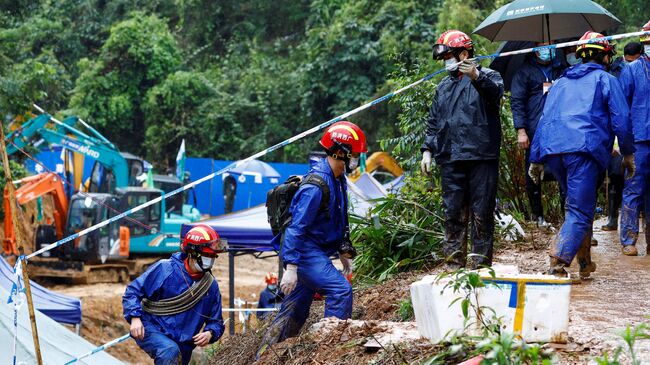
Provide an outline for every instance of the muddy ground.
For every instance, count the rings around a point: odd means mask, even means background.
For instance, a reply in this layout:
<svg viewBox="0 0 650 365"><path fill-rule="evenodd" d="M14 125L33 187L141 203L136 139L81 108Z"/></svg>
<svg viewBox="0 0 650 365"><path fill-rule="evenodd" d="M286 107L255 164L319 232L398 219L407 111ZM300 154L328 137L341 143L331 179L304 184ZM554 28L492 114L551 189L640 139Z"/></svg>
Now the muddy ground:
<svg viewBox="0 0 650 365"><path fill-rule="evenodd" d="M623 344L616 333L627 326L644 322L650 303L650 286L645 281L650 263L650 257L646 256L645 243L642 235L637 246L642 254L638 257L621 256L617 232L604 232L597 228L604 222L596 222L594 235L600 244L592 249L594 261L599 265L592 279L572 287L570 315L569 344L556 346L561 364L587 364L592 358ZM305 335L274 347L273 354L263 358L262 364L295 363L366 363L370 361L380 364L412 362L416 363L442 349L423 341L411 341L408 345L367 352L360 344L368 339L373 330L351 330L342 324L330 335L317 339ZM81 335L92 343L100 344L128 332L128 325L123 321L121 311L121 298L125 284L97 284L93 285L49 285L53 290L82 298L83 308L83 321ZM368 321L400 321L399 306L409 295L409 284L430 272L413 272L401 274L381 285L356 289L353 318ZM530 228L528 237L522 242L500 244L494 262L518 265L523 273L544 272L548 263L547 252L554 234ZM247 255L236 258L236 297L254 302L264 286L263 277L266 272L277 270L277 258L257 259ZM239 334L232 338L225 338L211 350L217 352L210 364L251 364L263 332L263 325L253 322L254 328L243 335ZM130 340L107 351L127 364L152 364L151 360ZM228 257L224 255L218 259L213 272L219 283L224 301L224 307L228 307ZM650 343L642 340L637 346L643 361L650 363ZM307 326L318 321L322 315L322 303L316 302ZM343 342L340 335L347 332ZM578 272L573 266L570 271Z"/></svg>
<svg viewBox="0 0 650 365"><path fill-rule="evenodd" d="M558 364L596 364L592 359L623 344L617 333L627 326L637 325L645 321L650 302L650 286L644 282L650 259L645 253L645 243L643 239L637 244L642 254L638 257L625 257L620 254L617 232L603 232L598 228L605 222L597 221L594 234L600 245L592 248L593 260L599 265L592 278L572 287L570 315L569 341L566 345L549 346L556 351ZM302 335L272 347L258 363L263 364L338 364L364 363L383 364L419 363L444 349L421 340L408 342L399 346L369 350L362 345L373 336L376 321L400 321L399 306L409 295L409 284L429 273L412 273L401 274L381 285L356 291L353 318L369 321L372 325L364 330L348 330L346 324L340 324L325 336L315 336L304 331ZM518 265L523 273L540 273L546 270L548 263L547 251L553 241L554 233L528 229L532 233L524 242L500 244L494 262ZM219 345L219 349L211 361L211 365L238 365L251 364L265 329L261 329L226 339ZM644 340L637 343L637 353L643 363L650 363L650 341ZM311 315L305 329L322 318L322 303L317 303L312 309ZM568 270L577 275L577 267L572 267Z"/></svg>
<svg viewBox="0 0 650 365"><path fill-rule="evenodd" d="M62 284L54 285L50 283L49 288L61 293L81 298L83 319L81 331L81 335L90 342L99 345L129 332L129 327L122 317L121 297L124 292L125 284L64 285ZM257 259L250 255L236 257L235 290L235 297L256 303L260 291L265 288L264 275L269 271L277 272L277 258ZM128 364L154 364L151 360L136 344L132 339L107 350L112 355ZM221 255L215 263L213 273L219 284L223 299L223 307L228 308L229 295L228 284L228 260L227 255ZM228 318L228 314L224 314L224 321Z"/></svg>

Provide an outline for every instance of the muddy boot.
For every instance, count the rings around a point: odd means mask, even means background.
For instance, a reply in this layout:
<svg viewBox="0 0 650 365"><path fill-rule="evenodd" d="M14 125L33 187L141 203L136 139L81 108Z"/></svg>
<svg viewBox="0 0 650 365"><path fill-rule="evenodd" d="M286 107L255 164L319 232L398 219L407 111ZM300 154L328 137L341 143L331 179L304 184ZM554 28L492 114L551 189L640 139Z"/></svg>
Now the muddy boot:
<svg viewBox="0 0 650 365"><path fill-rule="evenodd" d="M596 265L591 259L591 249L593 238L590 239L588 235L583 241L576 255L576 260L579 266L579 273L580 279L585 279L589 277L591 273L596 270Z"/></svg>
<svg viewBox="0 0 650 365"><path fill-rule="evenodd" d="M560 278L566 278L569 276L567 271L565 269L568 265L558 259L554 257L551 257L549 270L548 271L548 275L553 275Z"/></svg>
<svg viewBox="0 0 650 365"><path fill-rule="evenodd" d="M638 256L638 252L637 248L633 245L629 245L625 246L622 246L622 253L627 256Z"/></svg>

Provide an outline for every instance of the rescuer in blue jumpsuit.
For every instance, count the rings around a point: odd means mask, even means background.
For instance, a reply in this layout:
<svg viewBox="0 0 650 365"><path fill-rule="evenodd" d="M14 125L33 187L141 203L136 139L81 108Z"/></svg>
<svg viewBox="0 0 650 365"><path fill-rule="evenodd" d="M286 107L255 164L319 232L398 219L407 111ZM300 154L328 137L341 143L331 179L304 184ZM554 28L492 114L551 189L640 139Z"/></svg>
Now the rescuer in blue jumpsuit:
<svg viewBox="0 0 650 365"><path fill-rule="evenodd" d="M325 297L324 317L335 317L341 319L351 318L353 297L351 284L344 276L351 272L354 253L347 234L348 226L348 205L345 172L351 172L357 167L360 154L367 151L365 136L359 127L354 124L343 121L334 124L328 128L321 139L320 143L327 153L327 157L318 162L309 173L316 174L328 184L330 194L326 210L321 209L322 189L314 184L302 184L293 197L290 208L292 219L284 234L284 239L281 254L282 262L286 267L280 285L285 297L279 312L266 333L257 354L258 358L271 345L297 335L307 319L314 294L319 293ZM338 253L344 268L342 273L333 265L330 258Z"/></svg>
<svg viewBox="0 0 650 365"><path fill-rule="evenodd" d="M621 212L621 223L620 236L623 254L630 256L639 255L635 245L637 241L639 230L638 220L640 207L644 205L644 215L646 222L646 245L650 244L650 235L647 229L650 225L647 224L650 219L650 115L650 36L641 36L641 42L644 48L644 54L638 59L625 67L621 73L620 80L625 95L630 106L630 113L632 121L636 151L636 160L638 164L638 173L631 179L625 182ZM650 21L643 27L643 31L650 31Z"/></svg>
<svg viewBox="0 0 650 365"><path fill-rule="evenodd" d="M624 178L621 164L622 160L618 146L615 146L607 171L609 180L607 196L608 202L608 222L600 228L605 231L614 231L618 230L618 212L621 205L624 186ZM640 57L644 47L639 42L630 42L624 48L624 55L616 59L610 68L609 73L619 78L622 71L627 65Z"/></svg>
<svg viewBox="0 0 650 365"><path fill-rule="evenodd" d="M268 273L265 277L265 281L267 285L265 289L260 293L258 304L258 309L265 309L276 308L280 306L284 298L283 294L280 290L278 286L278 280L277 276L273 273ZM267 318L272 312L260 311L256 314L259 320L263 320Z"/></svg>
<svg viewBox="0 0 650 365"><path fill-rule="evenodd" d="M158 261L144 273L127 286L122 300L124 317L131 326L131 335L139 346L153 359L156 365L188 364L195 346L205 346L218 340L224 331L221 307L221 296L217 282L213 281L205 295L192 307L181 313L169 315L154 315L143 309L142 302L145 298L152 301L158 301L178 296L187 290L197 281L208 275L218 251L219 237L213 229L205 225L197 225L187 233L181 244L182 252L173 254L170 259Z"/></svg>
<svg viewBox="0 0 650 365"><path fill-rule="evenodd" d="M534 137L537 127L551 83L561 76L563 70L559 63L559 59L554 56L554 50L545 49L529 56L513 78L511 86L511 106L513 117L513 123L518 135L518 144L520 148L525 150L526 159L525 164L525 171L527 172L529 165L530 143ZM531 210L533 221L537 223L540 228L548 226L544 218L541 184L535 184L526 173L526 190ZM545 45L547 43L537 43L536 46ZM560 201L564 202L563 191ZM558 65L553 64L554 59Z"/></svg>
<svg viewBox="0 0 650 365"><path fill-rule="evenodd" d="M572 67L551 87L531 150L529 175L538 183L543 175L544 163L548 165L567 196L565 208L565 220L557 236L555 246L551 253L550 274L567 277L566 268L577 254L581 277L588 277L596 268L590 257L590 241L596 201L596 190L609 162L615 136L618 137L619 145L624 157L623 164L629 175L634 175L634 148L628 107L618 80L606 71L613 51L608 41L602 41L578 46L577 55L583 63ZM580 40L586 40L603 37L596 32L587 32Z"/></svg>

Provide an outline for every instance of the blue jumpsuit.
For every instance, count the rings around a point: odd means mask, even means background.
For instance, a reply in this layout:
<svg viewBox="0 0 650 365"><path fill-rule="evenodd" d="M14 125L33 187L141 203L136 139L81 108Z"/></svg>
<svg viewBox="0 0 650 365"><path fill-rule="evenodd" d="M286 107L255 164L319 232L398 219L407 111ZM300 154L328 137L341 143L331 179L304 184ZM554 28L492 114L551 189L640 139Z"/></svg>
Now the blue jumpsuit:
<svg viewBox="0 0 650 365"><path fill-rule="evenodd" d="M280 310L264 337L258 356L270 345L297 335L307 319L314 294L319 293L325 297L325 317L333 316L343 320L351 318L353 297L351 285L341 272L332 264L330 257L337 254L347 225L347 189L345 178L336 178L333 173L326 159L322 159L309 172L320 175L328 185L330 190L330 197L327 211L320 209L322 194L320 186L305 184L300 187L293 198L290 208L292 220L285 232L281 256L284 265L291 264L297 265L298 282L296 288L285 297Z"/></svg>
<svg viewBox="0 0 650 365"><path fill-rule="evenodd" d="M268 286L260 293L260 296L258 304L258 308L262 309L271 308L275 308L281 305L284 296L277 285L274 290L269 289ZM262 320L268 317L272 312L257 312L258 319Z"/></svg>
<svg viewBox="0 0 650 365"><path fill-rule="evenodd" d="M635 156L636 172L632 179L625 181L621 211L621 223L620 237L622 246L633 245L637 242L639 229L638 220L640 206L644 205L646 222L650 221L650 189L650 142L650 59L645 55L624 67L619 78L626 98L630 107L630 113L632 122L636 152ZM646 242L648 245L650 236L646 232Z"/></svg>
<svg viewBox="0 0 650 365"><path fill-rule="evenodd" d="M557 237L555 248L550 255L569 265L580 248L585 238L591 233L596 201L596 189L610 159L614 136L618 137L621 151L625 156L634 152L633 140L628 107L619 82L615 77L607 73L604 66L593 63L575 65L566 71L563 75L551 88L531 148L530 163L547 163L566 195L565 220Z"/></svg>
<svg viewBox="0 0 650 365"><path fill-rule="evenodd" d="M143 340L136 340L137 344L154 359L156 365L178 364L181 358L184 365L189 363L194 345L192 337L202 331L212 331L211 343L217 341L224 332L224 327L221 308L221 297L217 282L214 281L207 294L193 307L185 312L174 315L162 316L153 315L144 311L140 303L144 297L155 301L176 296L187 290L194 282L184 266L185 254L181 253L175 253L168 259L159 261L153 265L144 273L127 286L122 300L124 317L130 324L132 317L139 317L144 325L145 335Z"/></svg>

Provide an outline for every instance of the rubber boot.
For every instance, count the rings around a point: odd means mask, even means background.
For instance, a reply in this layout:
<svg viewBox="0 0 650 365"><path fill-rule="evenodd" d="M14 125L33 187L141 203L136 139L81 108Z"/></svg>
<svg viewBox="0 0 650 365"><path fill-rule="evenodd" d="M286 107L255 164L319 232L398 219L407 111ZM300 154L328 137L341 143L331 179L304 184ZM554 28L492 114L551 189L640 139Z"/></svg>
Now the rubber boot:
<svg viewBox="0 0 650 365"><path fill-rule="evenodd" d="M635 245L628 245L626 246L622 246L622 253L627 256L638 256L638 251Z"/></svg>
<svg viewBox="0 0 650 365"><path fill-rule="evenodd" d="M616 199L614 195L611 191L608 198L608 212L609 212L607 224L600 227L604 231L616 231L618 227L618 210L616 204Z"/></svg>
<svg viewBox="0 0 650 365"><path fill-rule="evenodd" d="M577 253L576 258L579 265L579 273L580 279L585 279L589 277L591 273L596 270L596 265L591 259L591 244L589 234L583 241L580 248Z"/></svg>
<svg viewBox="0 0 650 365"><path fill-rule="evenodd" d="M565 269L568 265L560 260L552 256L551 256L549 269L548 274L551 275L562 278L566 278L568 277L568 273Z"/></svg>

